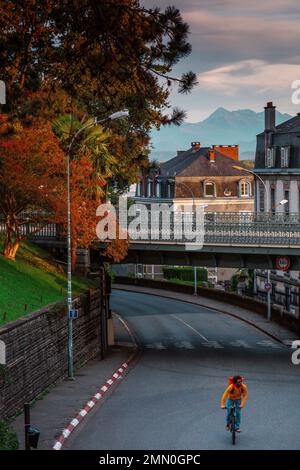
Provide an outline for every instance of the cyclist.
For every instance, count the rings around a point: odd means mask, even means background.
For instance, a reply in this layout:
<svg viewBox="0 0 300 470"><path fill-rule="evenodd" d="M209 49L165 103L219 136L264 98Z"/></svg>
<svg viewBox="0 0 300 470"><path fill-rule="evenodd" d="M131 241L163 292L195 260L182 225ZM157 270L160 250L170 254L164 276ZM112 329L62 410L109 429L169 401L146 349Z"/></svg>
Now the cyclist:
<svg viewBox="0 0 300 470"><path fill-rule="evenodd" d="M247 387L243 382L243 378L239 375L235 375L230 381L229 385L223 394L221 401L221 408L224 409L227 407L226 424L226 430L231 430L229 425L230 421L230 410L231 406L235 403L236 407L236 432L240 432L241 410L246 403L247 395ZM226 406L224 405L226 401Z"/></svg>

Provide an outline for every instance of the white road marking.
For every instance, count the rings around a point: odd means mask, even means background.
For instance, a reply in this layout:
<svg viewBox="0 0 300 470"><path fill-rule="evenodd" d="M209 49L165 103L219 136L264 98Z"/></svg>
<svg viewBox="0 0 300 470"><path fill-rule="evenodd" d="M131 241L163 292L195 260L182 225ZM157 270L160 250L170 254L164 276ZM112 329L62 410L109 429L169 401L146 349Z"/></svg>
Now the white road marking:
<svg viewBox="0 0 300 470"><path fill-rule="evenodd" d="M235 347L241 347L246 348L248 349L252 347L250 346L249 346L247 342L243 340L236 340L229 343L229 344Z"/></svg>
<svg viewBox="0 0 300 470"><path fill-rule="evenodd" d="M175 318L189 328L195 333L201 337L203 339L208 342L209 340L203 335L198 331L195 329L190 325L183 320L176 316L177 315L172 314L171 316L174 318Z"/></svg>
<svg viewBox="0 0 300 470"><path fill-rule="evenodd" d="M147 344L146 343L145 348L150 349L156 349L160 350L167 349L167 347L161 342L154 342L156 343Z"/></svg>
<svg viewBox="0 0 300 470"><path fill-rule="evenodd" d="M221 344L216 341L207 341L206 343L202 343L203 346L217 349L221 349L224 348Z"/></svg>
<svg viewBox="0 0 300 470"><path fill-rule="evenodd" d="M194 349L194 346L188 341L181 341L179 342L175 342L175 347L179 349Z"/></svg>
<svg viewBox="0 0 300 470"><path fill-rule="evenodd" d="M273 341L268 340L265 340L255 343L260 346L267 347L275 348L276 349L281 349L281 346L280 345L273 342Z"/></svg>
<svg viewBox="0 0 300 470"><path fill-rule="evenodd" d="M291 346L294 340L290 339L285 339L284 341L283 339L283 343L288 346Z"/></svg>

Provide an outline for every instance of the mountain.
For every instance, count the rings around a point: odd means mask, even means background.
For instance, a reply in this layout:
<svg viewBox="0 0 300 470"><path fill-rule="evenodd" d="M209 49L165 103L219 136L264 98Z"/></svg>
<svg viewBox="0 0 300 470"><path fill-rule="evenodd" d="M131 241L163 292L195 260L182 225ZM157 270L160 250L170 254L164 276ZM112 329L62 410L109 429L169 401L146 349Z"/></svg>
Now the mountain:
<svg viewBox="0 0 300 470"><path fill-rule="evenodd" d="M177 150L184 150L190 148L191 141L200 141L202 146L209 146L213 144L233 145L237 143L240 147L240 159L254 159L256 143L256 135L264 130L264 112L257 113L249 109L245 109L233 111L229 111L224 108L219 107L206 119L197 123L191 123L185 122L179 127L174 125L162 127L159 131L153 130L151 134L152 149L151 153L151 157L160 161L164 161L174 156ZM281 113L276 110L276 125L291 118L290 115Z"/></svg>

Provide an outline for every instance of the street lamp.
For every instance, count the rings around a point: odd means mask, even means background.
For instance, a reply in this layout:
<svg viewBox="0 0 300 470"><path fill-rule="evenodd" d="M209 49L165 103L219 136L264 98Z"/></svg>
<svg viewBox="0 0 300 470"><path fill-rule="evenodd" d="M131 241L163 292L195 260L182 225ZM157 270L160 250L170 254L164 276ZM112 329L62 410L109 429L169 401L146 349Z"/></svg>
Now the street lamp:
<svg viewBox="0 0 300 470"><path fill-rule="evenodd" d="M67 156L67 262L67 293L68 315L68 376L70 379L74 379L73 356L73 336L72 313L72 305L73 301L72 296L72 275L71 252L71 199L70 176L70 159L72 146L80 133L90 127L92 127L107 121L128 117L130 112L124 111L115 112L106 118L99 120L96 118L80 128L74 135L68 147Z"/></svg>
<svg viewBox="0 0 300 470"><path fill-rule="evenodd" d="M192 210L192 214L196 209L195 198L193 190L185 183L181 181L177 181L177 184L180 184L184 186L190 193L192 197L193 203ZM197 295L197 268L198 267L194 266L194 295ZM202 204L203 209L204 208L208 206L208 204ZM175 179L168 179L168 181L173 182L175 182Z"/></svg>
<svg viewBox="0 0 300 470"><path fill-rule="evenodd" d="M273 209L269 203L269 194L265 183L261 177L259 175L252 171L239 166L233 166L234 169L245 171L250 173L259 179L262 183L264 187L266 195L267 205L268 209L268 213L271 213ZM271 293L270 289L268 289L267 294L267 319L270 320L271 318ZM284 205L289 202L288 201L287 199L283 199L274 207L275 210L277 206ZM267 269L267 283L270 284L270 271L271 270ZM256 281L255 277L256 275L254 269L254 285ZM254 287L255 290L253 291L256 292L256 286L255 284Z"/></svg>

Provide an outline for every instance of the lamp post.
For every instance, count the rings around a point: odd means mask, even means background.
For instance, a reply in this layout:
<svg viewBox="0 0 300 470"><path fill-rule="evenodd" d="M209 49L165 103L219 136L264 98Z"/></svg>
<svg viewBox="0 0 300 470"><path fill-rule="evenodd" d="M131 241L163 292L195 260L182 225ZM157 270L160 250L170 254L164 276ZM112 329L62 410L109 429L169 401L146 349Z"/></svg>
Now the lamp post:
<svg viewBox="0 0 300 470"><path fill-rule="evenodd" d="M267 206L268 208L268 213L272 213L273 208L271 207L270 203L269 194L265 183L261 177L259 175L252 171L239 166L233 166L234 169L241 170L245 171L250 173L259 179L262 183L264 187L266 195ZM272 290L268 289L267 294L267 318L269 322L271 319L271 291ZM283 199L274 207L275 210L277 206L284 205L289 201L287 199ZM267 269L267 280L268 286L270 283L270 271L271 270ZM254 271L254 285L256 281L255 278L255 269ZM255 287L255 293L256 291L256 285Z"/></svg>
<svg viewBox="0 0 300 470"><path fill-rule="evenodd" d="M68 376L71 380L74 378L73 355L73 332L72 315L71 315L73 299L72 298L72 267L71 248L72 244L71 235L71 198L70 175L70 162L71 150L74 143L79 134L88 128L89 128L110 120L120 119L129 115L128 111L121 111L112 114L106 118L99 120L96 118L91 122L81 127L74 135L68 147L67 156L67 228L67 294L68 316Z"/></svg>
<svg viewBox="0 0 300 470"><path fill-rule="evenodd" d="M181 181L177 181L177 183L183 185L190 193L192 197L193 203L192 209L192 213L196 210L195 197L193 190L185 183ZM194 294L196 297L197 293L197 268L198 267L194 266ZM173 182L175 182L175 179L168 179L168 181ZM201 205L204 207L205 207L209 206L206 204Z"/></svg>

